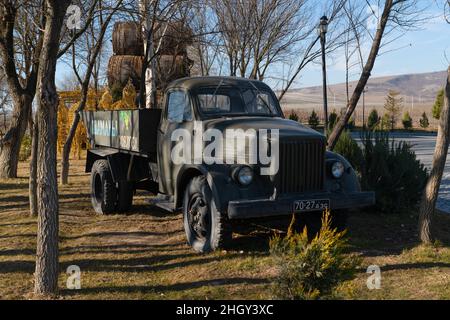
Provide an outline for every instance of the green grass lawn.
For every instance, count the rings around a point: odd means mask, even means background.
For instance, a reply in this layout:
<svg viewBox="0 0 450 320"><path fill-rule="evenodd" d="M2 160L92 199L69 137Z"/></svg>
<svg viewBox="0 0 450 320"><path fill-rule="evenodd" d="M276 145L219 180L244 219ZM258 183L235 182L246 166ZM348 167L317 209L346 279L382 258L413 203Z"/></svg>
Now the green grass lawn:
<svg viewBox="0 0 450 320"><path fill-rule="evenodd" d="M167 214L146 205L146 194L138 194L134 211L127 215L96 216L90 206L88 177L82 172L84 161L74 161L72 167L71 184L60 189L60 290L58 298L65 299L271 299L271 283L276 274L276 268L272 265L268 250L268 242L273 233L270 228L248 224L238 230L232 250L203 255L196 254L186 245L180 214ZM450 299L450 216L438 215L436 219L437 233L440 243L433 247L420 246L417 240L416 228L417 220L416 213L400 216L396 215L382 216L370 214L356 213L350 215L349 225L350 252L362 256L362 266L356 278L345 283L336 290L336 296L345 299ZM0 181L0 299L32 299L36 228L35 219L28 216L28 205L27 164L22 163L20 173L23 178L7 181ZM379 265L382 271L381 290L367 290L366 281L369 276L365 271L369 265ZM65 272L69 265L78 265L81 270L81 290L65 290L68 276ZM276 225L281 230L289 224L289 217Z"/></svg>

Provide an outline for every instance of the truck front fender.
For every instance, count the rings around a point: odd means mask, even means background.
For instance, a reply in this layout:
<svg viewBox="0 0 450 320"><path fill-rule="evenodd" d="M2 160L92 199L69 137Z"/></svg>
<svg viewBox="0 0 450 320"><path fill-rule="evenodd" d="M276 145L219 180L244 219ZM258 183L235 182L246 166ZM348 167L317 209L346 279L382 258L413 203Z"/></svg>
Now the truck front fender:
<svg viewBox="0 0 450 320"><path fill-rule="evenodd" d="M230 197L235 192L239 192L236 190L232 190L235 188L230 188L230 182L229 175L220 171L211 170L204 165L185 165L180 171L178 175L176 189L175 187L174 207L178 209L182 207L184 192L188 184L194 177L202 175L205 176L214 198L218 210L221 211L225 210L224 205L227 201L226 198ZM227 193L220 192L220 190L227 190Z"/></svg>
<svg viewBox="0 0 450 320"><path fill-rule="evenodd" d="M331 162L334 160L342 162L346 168L344 176L338 181L343 191L348 192L361 192L361 187L358 176L357 176L356 172L352 166L347 159L345 159L342 155L328 151L326 154L326 161ZM332 190L334 185L337 181L333 178L332 178L330 173L326 171L326 187L328 190ZM327 168L328 171L328 165Z"/></svg>

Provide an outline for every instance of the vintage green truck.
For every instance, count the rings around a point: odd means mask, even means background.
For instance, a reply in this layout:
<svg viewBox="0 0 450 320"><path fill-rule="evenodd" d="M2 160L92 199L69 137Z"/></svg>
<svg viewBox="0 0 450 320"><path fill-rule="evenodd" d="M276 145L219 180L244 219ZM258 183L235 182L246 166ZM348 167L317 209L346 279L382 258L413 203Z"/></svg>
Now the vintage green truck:
<svg viewBox="0 0 450 320"><path fill-rule="evenodd" d="M362 192L355 172L349 162L338 154L326 151L326 139L322 134L298 123L285 118L274 93L264 82L232 77L199 77L179 79L172 83L166 91L162 109L146 109L111 111L82 112L82 119L87 128L91 148L87 153L86 172L91 172L92 205L98 214L107 214L129 211L136 190L146 190L153 194L153 204L172 212L182 210L184 218L184 227L188 242L197 252L207 252L227 246L232 238L233 222L245 219L264 218L316 211L319 216L324 209L338 210L355 208L374 205L375 199L374 192ZM263 155L264 161L254 158L255 152L257 156ZM229 132L234 134L227 140Z"/></svg>

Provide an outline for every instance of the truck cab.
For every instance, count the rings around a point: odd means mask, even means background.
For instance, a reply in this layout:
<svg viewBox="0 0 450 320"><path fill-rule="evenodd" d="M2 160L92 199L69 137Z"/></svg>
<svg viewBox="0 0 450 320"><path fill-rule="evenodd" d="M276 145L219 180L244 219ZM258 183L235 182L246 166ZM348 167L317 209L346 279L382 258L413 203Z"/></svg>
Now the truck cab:
<svg viewBox="0 0 450 320"><path fill-rule="evenodd" d="M188 243L198 252L208 252L227 246L232 240L233 222L244 219L265 218L311 212L316 212L320 216L324 209L336 210L349 209L373 205L375 201L374 192L362 192L356 173L349 162L338 154L326 151L326 138L320 133L297 122L285 119L274 92L263 82L239 78L222 77L181 78L167 87L162 110L153 109L91 112L84 112L82 116L86 125L92 148L88 153L86 171L91 173L92 201L94 208L98 213L104 214L129 210L135 189L144 189L153 192L152 203L171 212L181 210Z"/></svg>

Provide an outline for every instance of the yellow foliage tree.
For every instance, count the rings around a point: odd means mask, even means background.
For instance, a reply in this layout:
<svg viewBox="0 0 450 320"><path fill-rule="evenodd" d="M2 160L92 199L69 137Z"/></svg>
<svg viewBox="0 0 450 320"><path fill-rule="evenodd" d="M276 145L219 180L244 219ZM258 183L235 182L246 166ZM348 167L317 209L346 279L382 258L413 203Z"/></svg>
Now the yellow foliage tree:
<svg viewBox="0 0 450 320"><path fill-rule="evenodd" d="M131 81L131 79L130 78L126 86L124 87L123 91L123 95L122 101L123 99L123 104L129 109L135 109L136 107L136 102L135 104L137 93L136 95L136 90L133 85Z"/></svg>
<svg viewBox="0 0 450 320"><path fill-rule="evenodd" d="M96 93L93 89L89 90L85 109L86 111L105 110L112 110L135 109L136 105L135 101L137 96L136 90L130 80L123 90L123 99L114 103L109 87L104 91ZM73 121L75 112L78 108L81 97L81 93L78 89L74 91L59 92L60 103L58 110L58 153L61 154L71 125ZM78 159L82 158L81 157L82 150L88 145L86 128L82 122L80 122L74 137L72 148L72 156ZM66 104L71 104L70 108L66 108Z"/></svg>
<svg viewBox="0 0 450 320"><path fill-rule="evenodd" d="M113 103L113 98L112 96L109 88L107 88L103 94L101 99L100 101L100 105L101 109L106 110L111 110Z"/></svg>
<svg viewBox="0 0 450 320"><path fill-rule="evenodd" d="M87 142L87 135L85 127L81 122L78 126L74 136L72 147L72 156L77 159L81 159L81 153L84 145L85 146ZM70 107L69 111L68 120L69 126L73 121L76 110L78 109L79 103L75 103Z"/></svg>
<svg viewBox="0 0 450 320"><path fill-rule="evenodd" d="M57 118L58 126L58 131L57 150L58 154L61 154L63 149L64 143L66 140L68 133L68 114L69 112L63 100L60 100L59 102Z"/></svg>
<svg viewBox="0 0 450 320"><path fill-rule="evenodd" d="M124 87L122 95L122 99L112 104L110 109L108 110L119 110L132 109L136 109L136 99L137 95L136 90L133 85L130 79L125 87Z"/></svg>
<svg viewBox="0 0 450 320"><path fill-rule="evenodd" d="M81 92L76 90L76 91L59 92L60 104L58 110L58 152L61 154L71 125L73 121L75 113L78 108L81 97ZM74 137L72 148L72 156L80 160L82 149L88 145L86 128L82 122L80 122ZM88 111L95 111L97 107L100 95L101 96L105 94L102 92L96 93L93 89L89 90L85 110ZM65 104L72 104L72 106L68 109Z"/></svg>

